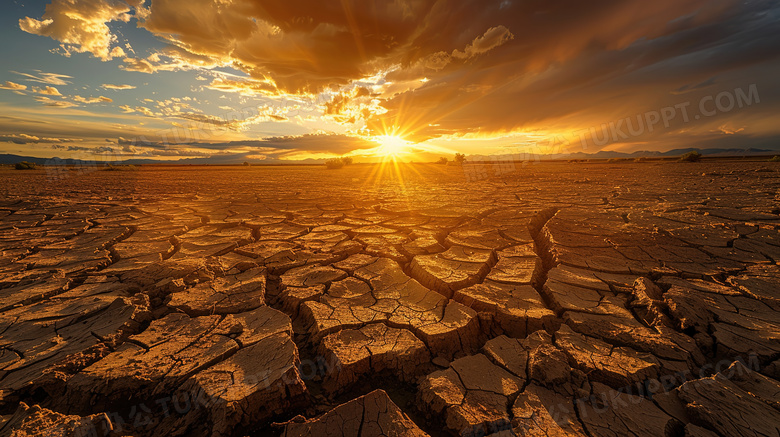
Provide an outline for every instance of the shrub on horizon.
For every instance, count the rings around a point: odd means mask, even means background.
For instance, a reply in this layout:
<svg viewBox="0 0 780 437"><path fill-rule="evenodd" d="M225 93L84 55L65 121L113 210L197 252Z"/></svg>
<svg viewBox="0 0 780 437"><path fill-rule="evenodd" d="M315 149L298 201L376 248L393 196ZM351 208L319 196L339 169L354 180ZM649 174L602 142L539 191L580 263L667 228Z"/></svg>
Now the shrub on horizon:
<svg viewBox="0 0 780 437"><path fill-rule="evenodd" d="M105 171L122 171L135 170L138 168L134 165L117 165L107 164L107 165L100 169L100 170Z"/></svg>
<svg viewBox="0 0 780 437"><path fill-rule="evenodd" d="M680 157L680 161L683 162L698 162L702 159L702 154L697 151L692 151L687 153L686 153Z"/></svg>
<svg viewBox="0 0 780 437"><path fill-rule="evenodd" d="M33 162L22 161L15 164L15 166L14 166L16 170L32 170L36 169L36 164Z"/></svg>
<svg viewBox="0 0 780 437"><path fill-rule="evenodd" d="M326 161L325 160L325 165L327 169L339 169L343 167L344 167L345 163L344 162L341 158L333 158Z"/></svg>

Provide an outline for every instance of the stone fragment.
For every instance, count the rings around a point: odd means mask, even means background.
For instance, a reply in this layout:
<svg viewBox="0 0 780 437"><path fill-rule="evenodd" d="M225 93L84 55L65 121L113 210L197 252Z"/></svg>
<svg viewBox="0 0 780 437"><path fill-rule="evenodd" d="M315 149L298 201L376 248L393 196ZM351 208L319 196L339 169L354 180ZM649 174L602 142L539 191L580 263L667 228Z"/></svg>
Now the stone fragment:
<svg viewBox="0 0 780 437"><path fill-rule="evenodd" d="M62 271L47 272L39 271L35 271L31 273L26 272L14 275L0 282L0 312L4 312L16 306L27 305L40 301L63 292L67 289L71 281Z"/></svg>
<svg viewBox="0 0 780 437"><path fill-rule="evenodd" d="M665 301L668 305L671 316L677 321L682 329L693 329L702 333L711 334L721 354L728 357L746 356L754 352L764 361L772 359L780 348L780 314L761 300L750 297L741 296L739 290L724 290L719 287L706 289L694 282L693 287L689 285L676 285L670 288L664 296Z"/></svg>
<svg viewBox="0 0 780 437"><path fill-rule="evenodd" d="M494 319L505 333L513 337L521 338L532 332L542 329L553 331L561 324L553 311L545 306L539 293L529 285L516 285L500 283L487 279L482 283L458 290L454 294L453 299L479 312L485 312L493 315Z"/></svg>
<svg viewBox="0 0 780 437"><path fill-rule="evenodd" d="M167 305L182 311L193 317L202 315L236 313L244 312L265 305L266 281L266 272L264 268L254 268L237 274L216 278L210 281L201 283L191 288L171 294Z"/></svg>
<svg viewBox="0 0 780 437"><path fill-rule="evenodd" d="M518 395L512 407L512 419L511 424L515 435L567 437L587 435L577 417L577 413L573 399L535 384L529 384L522 393Z"/></svg>
<svg viewBox="0 0 780 437"><path fill-rule="evenodd" d="M415 256L410 267L412 277L428 288L438 291L446 297L451 298L454 291L480 282L490 271L491 266L495 264L495 254L491 251L480 249L473 249L460 246L454 246L444 252L431 255L421 255Z"/></svg>
<svg viewBox="0 0 780 437"><path fill-rule="evenodd" d="M247 427L252 424L261 423L304 402L307 388L300 374L300 362L297 349L288 332L273 334L243 348L227 359L194 374L178 389L179 393L206 400L204 407L195 409L173 425L164 424L162 430L170 427L180 433L186 429L198 433L207 431L211 436L231 436L237 427Z"/></svg>
<svg viewBox="0 0 780 437"><path fill-rule="evenodd" d="M24 403L20 403L16 411L4 423L0 423L0 435L15 437L46 437L50 436L63 437L72 437L93 436L100 437L113 435L114 428L109 418L105 413L95 414L84 417L73 415L66 415L43 408L37 405L29 406Z"/></svg>
<svg viewBox="0 0 780 437"><path fill-rule="evenodd" d="M528 352L527 347L522 340L507 337L502 335L487 341L481 352L495 363L515 375L519 378L524 381L528 378L527 372L528 368Z"/></svg>
<svg viewBox="0 0 780 437"><path fill-rule="evenodd" d="M588 435L609 436L640 435L649 435L660 436L673 435L677 429L681 428L682 424L659 408L650 400L621 391L616 391L603 386L599 388L599 383L594 383L594 391L598 393L584 401L577 401L577 406L580 419L584 425Z"/></svg>
<svg viewBox="0 0 780 437"><path fill-rule="evenodd" d="M501 250L513 242L505 238L501 235L498 229L488 226L479 226L481 227L462 228L456 229L448 235L445 241L449 246L462 246L476 249L497 250Z"/></svg>
<svg viewBox="0 0 780 437"><path fill-rule="evenodd" d="M425 288L416 281L406 276L397 263L385 258L380 259L355 271L354 276L331 284L329 291L317 300L305 301L299 311L317 341L324 336L345 328L359 328L366 324L384 322L395 327L403 327L411 331L427 345L433 355L451 357L456 353L467 353L475 349L479 334L479 322L474 311L457 302L448 300L436 292Z"/></svg>
<svg viewBox="0 0 780 437"><path fill-rule="evenodd" d="M344 271L328 266L308 265L293 269L280 276L283 284L288 287L308 287L323 284L327 284L344 279L347 275Z"/></svg>
<svg viewBox="0 0 780 437"><path fill-rule="evenodd" d="M763 390L757 395L744 389L734 381L728 380L728 373L723 372L712 377L689 381L674 390L679 397L686 405L686 409L693 423L724 436L738 436L775 435L777 431L777 425L780 421L780 411L774 408L761 397ZM777 383L766 385L764 381L750 384L755 388L763 386L768 388ZM772 396L772 400L776 400L776 396Z"/></svg>
<svg viewBox="0 0 780 437"><path fill-rule="evenodd" d="M191 318L185 314L175 313L154 321L144 332L130 337L130 341L119 346L116 350L73 376L67 383L68 404L76 408L101 402L109 406L132 399L143 399L151 397L170 396L188 378L233 354L239 349L239 344L231 338L214 332L221 318L215 315Z"/></svg>
<svg viewBox="0 0 780 437"><path fill-rule="evenodd" d="M748 266L747 270L742 274L729 278L728 282L747 295L765 303L775 311L780 311L780 296L776 292L780 284L780 267L776 265L770 266Z"/></svg>
<svg viewBox="0 0 780 437"><path fill-rule="evenodd" d="M321 436L346 437L377 436L381 435L399 437L426 437L428 436L404 413L392 401L384 390L376 390L339 406L317 418L299 421L293 420L287 423L283 433L283 437L312 437Z"/></svg>
<svg viewBox="0 0 780 437"><path fill-rule="evenodd" d="M616 389L643 382L648 379L657 378L660 366L654 356L648 353L641 353L626 347L615 347L597 339L584 336L575 332L568 325L563 325L555 334L555 343L566 355L571 366L584 372L590 380L602 383Z"/></svg>
<svg viewBox="0 0 780 437"><path fill-rule="evenodd" d="M144 322L148 321L148 301L101 296L62 300L55 303L42 302L28 307L22 307L3 313L0 317L0 348L7 348L14 353L3 357L5 361L0 372L0 389L8 393L33 385L47 385L58 375L47 371L59 365L79 368L84 356L90 356L103 350L121 343L125 337L137 331Z"/></svg>
<svg viewBox="0 0 780 437"><path fill-rule="evenodd" d="M391 328L381 324L371 324L359 329L346 329L325 337L319 347L319 355L324 357L331 369L326 376L324 385L330 393L338 392L368 375L372 375L389 369L402 381L414 381L425 364L430 362L431 358L425 345L408 330Z"/></svg>
<svg viewBox="0 0 780 437"><path fill-rule="evenodd" d="M423 379L418 392L418 401L423 409L435 416L444 418L446 428L457 435L476 433L483 433L510 428L510 419L508 411L511 398L520 391L523 381L519 378L491 362L485 355L478 354L461 358L453 361L448 369L434 372Z"/></svg>

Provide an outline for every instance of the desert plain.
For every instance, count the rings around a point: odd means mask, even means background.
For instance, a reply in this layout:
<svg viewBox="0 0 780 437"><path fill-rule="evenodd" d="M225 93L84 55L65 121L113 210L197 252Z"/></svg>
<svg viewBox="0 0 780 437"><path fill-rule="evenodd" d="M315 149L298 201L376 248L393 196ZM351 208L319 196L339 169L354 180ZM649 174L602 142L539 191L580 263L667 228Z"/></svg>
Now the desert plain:
<svg viewBox="0 0 780 437"><path fill-rule="evenodd" d="M254 167L144 166L131 171L0 170L0 435L103 436L161 436L166 435L397 436L778 436L780 423L780 163L720 160L700 162L556 162L498 167L474 174L475 168L426 164L353 165L335 171L319 167Z"/></svg>

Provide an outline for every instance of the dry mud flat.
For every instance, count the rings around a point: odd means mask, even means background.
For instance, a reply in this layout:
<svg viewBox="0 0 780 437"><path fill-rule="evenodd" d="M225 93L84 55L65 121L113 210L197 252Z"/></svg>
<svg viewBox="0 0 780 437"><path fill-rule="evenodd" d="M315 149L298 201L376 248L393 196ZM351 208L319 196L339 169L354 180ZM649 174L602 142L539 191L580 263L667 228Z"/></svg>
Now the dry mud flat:
<svg viewBox="0 0 780 437"><path fill-rule="evenodd" d="M132 172L97 172L50 181L45 172L0 171L3 193L0 212L0 435L115 436L207 435L362 436L484 435L607 436L778 436L780 426L780 166L767 163L547 164L527 166L512 174L466 183L462 169L429 165L359 166L331 172L318 168L146 168Z"/></svg>

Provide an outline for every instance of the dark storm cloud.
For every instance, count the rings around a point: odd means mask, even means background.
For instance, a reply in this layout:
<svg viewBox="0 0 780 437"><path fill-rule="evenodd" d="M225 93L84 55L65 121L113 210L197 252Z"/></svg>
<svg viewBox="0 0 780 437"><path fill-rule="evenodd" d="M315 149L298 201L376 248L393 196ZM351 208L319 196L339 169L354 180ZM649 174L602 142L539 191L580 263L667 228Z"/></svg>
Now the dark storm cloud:
<svg viewBox="0 0 780 437"><path fill-rule="evenodd" d="M729 6L729 2L696 0L622 1L585 2L570 0L554 2L507 0L400 0L392 2L358 0L336 1L308 0L292 3L263 0L237 0L229 2L210 0L156 0L147 8L137 5L134 10L143 27L171 43L171 47L162 53L167 59L127 60L128 67L142 63L146 72L191 64L197 66L234 65L260 80L271 80L279 90L289 92L316 91L364 77L395 65L411 67L426 59L429 70L436 70L443 55L463 61L470 60L509 40L515 67L523 71L544 69L552 63L565 61L590 48L609 50L621 49L642 38L654 38L701 20L701 8L714 15ZM100 11L97 22L107 21L125 10L118 6L110 11L96 8L93 1L82 0L68 5L69 12L83 4L85 13ZM107 44L101 43L99 51L86 44L82 47L105 59ZM494 66L506 63L507 58L495 56ZM55 22L59 17L50 13Z"/></svg>
<svg viewBox="0 0 780 437"><path fill-rule="evenodd" d="M372 126L378 130L383 126L403 126L412 138L419 140L445 134L469 132L497 132L561 122L560 118L571 117L586 127L601 117L627 115L669 103L672 92L709 87L719 91L736 83L747 84L765 80L765 88L772 86L767 73L774 75L771 62L779 56L775 47L780 46L780 22L772 18L779 6L769 2L746 2L748 4L709 6L709 13L697 18L685 17L663 24L653 38L643 37L620 49L603 44L590 43L570 58L546 66L544 72L530 72L523 66L535 56L513 42L466 68L450 68L414 92L399 95L383 105L391 111L372 121ZM516 41L531 38L513 30ZM732 83L717 79L728 74Z"/></svg>

